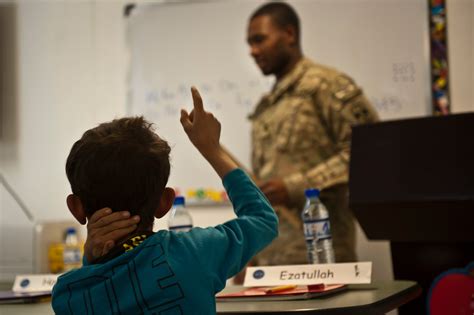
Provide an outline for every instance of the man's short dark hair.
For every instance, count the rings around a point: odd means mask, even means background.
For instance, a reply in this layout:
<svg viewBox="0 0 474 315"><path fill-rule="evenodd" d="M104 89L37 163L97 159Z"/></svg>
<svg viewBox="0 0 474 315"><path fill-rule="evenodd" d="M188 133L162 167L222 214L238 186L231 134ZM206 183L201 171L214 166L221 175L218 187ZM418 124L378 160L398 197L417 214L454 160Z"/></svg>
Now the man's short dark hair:
<svg viewBox="0 0 474 315"><path fill-rule="evenodd" d="M266 15L271 16L272 20L278 27L283 28L289 25L294 27L296 34L297 41L299 42L300 38L300 23L299 18L296 12L289 4L282 2L270 2L259 7L251 16L250 20L251 20L257 17Z"/></svg>
<svg viewBox="0 0 474 315"><path fill-rule="evenodd" d="M138 214L141 218L139 229L147 229L153 226L154 215L169 177L170 169L169 156L170 148L167 142L159 137L152 129L152 124L148 122L142 117L131 117L114 120L100 125L85 132L81 138L73 145L66 162L66 173L71 186L72 192L80 198L88 217L101 208L108 207L115 211L127 210L133 215Z"/></svg>

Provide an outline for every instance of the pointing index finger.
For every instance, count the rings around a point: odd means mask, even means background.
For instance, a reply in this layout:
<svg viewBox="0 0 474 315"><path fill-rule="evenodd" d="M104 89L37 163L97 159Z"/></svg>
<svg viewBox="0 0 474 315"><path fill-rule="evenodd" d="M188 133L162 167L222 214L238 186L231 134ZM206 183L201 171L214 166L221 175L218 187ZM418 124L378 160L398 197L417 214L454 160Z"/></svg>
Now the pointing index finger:
<svg viewBox="0 0 474 315"><path fill-rule="evenodd" d="M204 110L203 102L199 92L196 87L193 86L191 89L192 96L193 100L194 108L196 112L203 112Z"/></svg>

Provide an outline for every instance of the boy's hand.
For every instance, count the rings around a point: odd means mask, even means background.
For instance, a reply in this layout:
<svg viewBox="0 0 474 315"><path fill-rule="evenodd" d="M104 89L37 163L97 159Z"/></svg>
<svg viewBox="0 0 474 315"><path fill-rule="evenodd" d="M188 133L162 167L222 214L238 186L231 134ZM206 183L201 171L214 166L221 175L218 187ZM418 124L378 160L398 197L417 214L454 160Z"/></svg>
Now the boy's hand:
<svg viewBox="0 0 474 315"><path fill-rule="evenodd" d="M226 151L222 149L219 142L221 129L220 123L213 115L213 114L204 110L203 102L199 93L195 87L192 87L191 90L193 99L194 107L191 113L189 115L186 110L182 109L180 121L189 138L194 145L208 161L220 177L222 178L233 169L238 167L236 163Z"/></svg>
<svg viewBox="0 0 474 315"><path fill-rule="evenodd" d="M203 102L198 90L193 86L191 90L194 106L190 114L184 109L181 110L181 116L180 120L183 127L190 140L197 149L207 158L207 156L214 153L219 150L220 146L219 142L221 129L220 122L215 118L213 114L204 110Z"/></svg>
<svg viewBox="0 0 474 315"><path fill-rule="evenodd" d="M113 214L111 208L104 208L95 212L88 221L87 226L87 239L84 246L84 254L88 262L90 262L108 253L115 245L117 241L128 235L136 229L137 225L140 220L139 216L130 217L129 211L115 212Z"/></svg>

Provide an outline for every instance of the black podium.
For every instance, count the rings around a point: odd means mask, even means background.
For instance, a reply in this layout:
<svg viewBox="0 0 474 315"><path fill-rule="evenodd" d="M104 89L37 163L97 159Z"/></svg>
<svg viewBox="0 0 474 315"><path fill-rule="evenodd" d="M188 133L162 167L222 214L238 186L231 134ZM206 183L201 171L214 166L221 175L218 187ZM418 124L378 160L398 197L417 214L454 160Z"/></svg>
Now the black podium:
<svg viewBox="0 0 474 315"><path fill-rule="evenodd" d="M450 268L465 267L470 261L474 261L474 113L470 113L439 117L433 117L392 121L354 127L352 138L349 188L350 192L350 205L369 240L390 240L395 279L415 280L422 286L424 293L420 298L401 308L399 314L425 314L426 294L435 277Z"/></svg>

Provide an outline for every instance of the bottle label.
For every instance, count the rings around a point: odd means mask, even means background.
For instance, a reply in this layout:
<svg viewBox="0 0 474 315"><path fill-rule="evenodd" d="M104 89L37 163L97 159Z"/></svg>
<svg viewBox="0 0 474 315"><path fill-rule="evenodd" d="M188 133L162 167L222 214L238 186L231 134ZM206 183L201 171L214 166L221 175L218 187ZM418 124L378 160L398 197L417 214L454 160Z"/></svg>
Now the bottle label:
<svg viewBox="0 0 474 315"><path fill-rule="evenodd" d="M66 247L64 250L63 254L63 258L64 264L70 264L81 263L82 261L82 256L81 251L79 247L74 247L70 246L72 247Z"/></svg>
<svg viewBox="0 0 474 315"><path fill-rule="evenodd" d="M309 240L316 238L317 240L321 240L331 238L331 232L329 219L322 219L320 220L312 220L304 221L304 231L305 237L308 241Z"/></svg>
<svg viewBox="0 0 474 315"><path fill-rule="evenodd" d="M176 226L170 226L169 229L170 231L181 232L186 232L190 230L193 226L191 225L178 225Z"/></svg>
<svg viewBox="0 0 474 315"><path fill-rule="evenodd" d="M63 252L63 270L64 272L69 271L73 269L80 268L82 265L82 254L80 246L66 245Z"/></svg>

